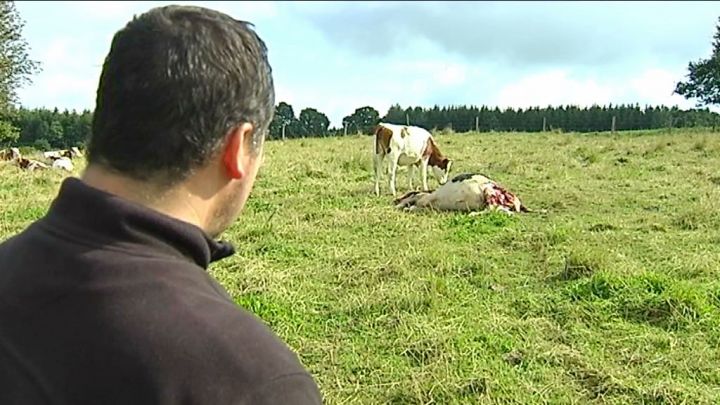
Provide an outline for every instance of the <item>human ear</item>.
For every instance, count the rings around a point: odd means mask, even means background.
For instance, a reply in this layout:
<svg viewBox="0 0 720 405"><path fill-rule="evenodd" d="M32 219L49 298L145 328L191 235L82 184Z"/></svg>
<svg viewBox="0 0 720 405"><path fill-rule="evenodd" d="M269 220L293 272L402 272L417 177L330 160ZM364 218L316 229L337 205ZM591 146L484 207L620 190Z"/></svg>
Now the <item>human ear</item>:
<svg viewBox="0 0 720 405"><path fill-rule="evenodd" d="M248 152L249 142L252 138L253 134L253 125L248 123L243 123L229 131L223 153L223 163L226 173L231 179L238 180L242 179L245 175L246 170L243 163L243 159Z"/></svg>

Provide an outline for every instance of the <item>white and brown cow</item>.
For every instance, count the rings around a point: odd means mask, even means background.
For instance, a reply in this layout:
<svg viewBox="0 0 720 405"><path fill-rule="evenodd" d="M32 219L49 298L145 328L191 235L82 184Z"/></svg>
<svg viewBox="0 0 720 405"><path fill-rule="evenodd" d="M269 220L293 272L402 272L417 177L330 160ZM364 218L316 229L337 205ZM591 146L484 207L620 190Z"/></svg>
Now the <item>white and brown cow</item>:
<svg viewBox="0 0 720 405"><path fill-rule="evenodd" d="M11 161L19 159L22 157L18 148L14 147L12 147L12 148L0 150L0 161Z"/></svg>
<svg viewBox="0 0 720 405"><path fill-rule="evenodd" d="M53 151L43 152L43 157L52 161L59 159L63 157L67 158L72 159L76 157L82 157L83 155L77 147L73 147L69 149Z"/></svg>
<svg viewBox="0 0 720 405"><path fill-rule="evenodd" d="M414 191L407 193L394 201L396 208L410 210L428 209L442 211L463 211L477 214L488 209L503 211L507 213L520 212L530 212L528 208L524 206L518 197L493 180L481 174L465 173L456 176L451 180L432 192Z"/></svg>
<svg viewBox="0 0 720 405"><path fill-rule="evenodd" d="M442 154L431 134L423 128L414 126L409 126L380 123L375 127L374 134L375 141L374 150L375 194L380 195L379 181L382 170L382 165L386 158L389 159L389 186L392 194L396 196L396 175L398 166L408 166L409 185L412 190L412 181L415 167L420 167L421 173L423 190L428 191L427 178L427 168L431 167L434 175L439 184L443 184L447 182L449 172L452 164L451 160Z"/></svg>
<svg viewBox="0 0 720 405"><path fill-rule="evenodd" d="M15 160L17 166L22 169L30 171L49 169L48 165L42 162L36 160L25 158L20 158Z"/></svg>

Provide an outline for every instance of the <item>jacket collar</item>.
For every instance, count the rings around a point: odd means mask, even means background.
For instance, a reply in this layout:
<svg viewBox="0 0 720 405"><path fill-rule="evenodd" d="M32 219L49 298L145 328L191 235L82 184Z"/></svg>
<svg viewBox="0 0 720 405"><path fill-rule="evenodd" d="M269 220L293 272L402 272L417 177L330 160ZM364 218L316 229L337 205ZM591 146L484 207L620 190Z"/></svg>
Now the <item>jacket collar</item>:
<svg viewBox="0 0 720 405"><path fill-rule="evenodd" d="M139 245L173 254L178 254L193 261L204 269L211 263L235 254L234 246L228 242L212 240L203 230L196 226L98 189L91 187L78 178L68 177L62 183L58 195L51 205L45 220L62 226L69 225L87 234L96 236L90 243L104 243Z"/></svg>

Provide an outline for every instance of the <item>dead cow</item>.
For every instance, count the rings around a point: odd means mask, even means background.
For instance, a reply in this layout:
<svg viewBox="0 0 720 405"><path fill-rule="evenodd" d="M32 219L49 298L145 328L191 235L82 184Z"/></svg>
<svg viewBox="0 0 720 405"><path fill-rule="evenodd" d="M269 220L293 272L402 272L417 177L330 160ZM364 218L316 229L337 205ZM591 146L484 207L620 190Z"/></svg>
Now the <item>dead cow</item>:
<svg viewBox="0 0 720 405"><path fill-rule="evenodd" d="M409 210L430 209L445 211L461 211L478 213L487 209L504 211L508 213L519 212L530 212L528 208L523 205L519 198L499 184L482 174L466 173L455 176L452 180L431 192L415 191L407 193L394 201L396 208Z"/></svg>
<svg viewBox="0 0 720 405"><path fill-rule="evenodd" d="M408 174L410 187L412 190L412 181L415 167L420 167L422 179L423 190L428 191L427 178L427 168L431 167L434 175L439 184L443 184L447 182L452 161L442 154L431 134L423 128L412 126L407 126L381 123L376 126L374 133L375 143L374 150L375 194L380 196L379 180L382 169L382 165L387 156L389 160L389 186L392 194L396 196L396 175L398 166L409 166Z"/></svg>

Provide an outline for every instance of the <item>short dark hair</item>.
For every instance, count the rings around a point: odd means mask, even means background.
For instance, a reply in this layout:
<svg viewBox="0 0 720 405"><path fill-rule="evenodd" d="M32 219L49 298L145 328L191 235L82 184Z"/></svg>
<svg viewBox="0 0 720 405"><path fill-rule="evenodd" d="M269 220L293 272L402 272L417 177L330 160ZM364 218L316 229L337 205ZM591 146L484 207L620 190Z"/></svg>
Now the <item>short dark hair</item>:
<svg viewBox="0 0 720 405"><path fill-rule="evenodd" d="M115 35L103 66L98 88L91 135L88 141L88 162L138 180L158 182L168 187L187 178L193 170L206 164L219 150L228 131L245 122L253 124L252 150L255 154L262 144L274 112L275 95L272 74L265 44L251 28L252 24L206 8L185 6L157 7L133 19Z"/></svg>

